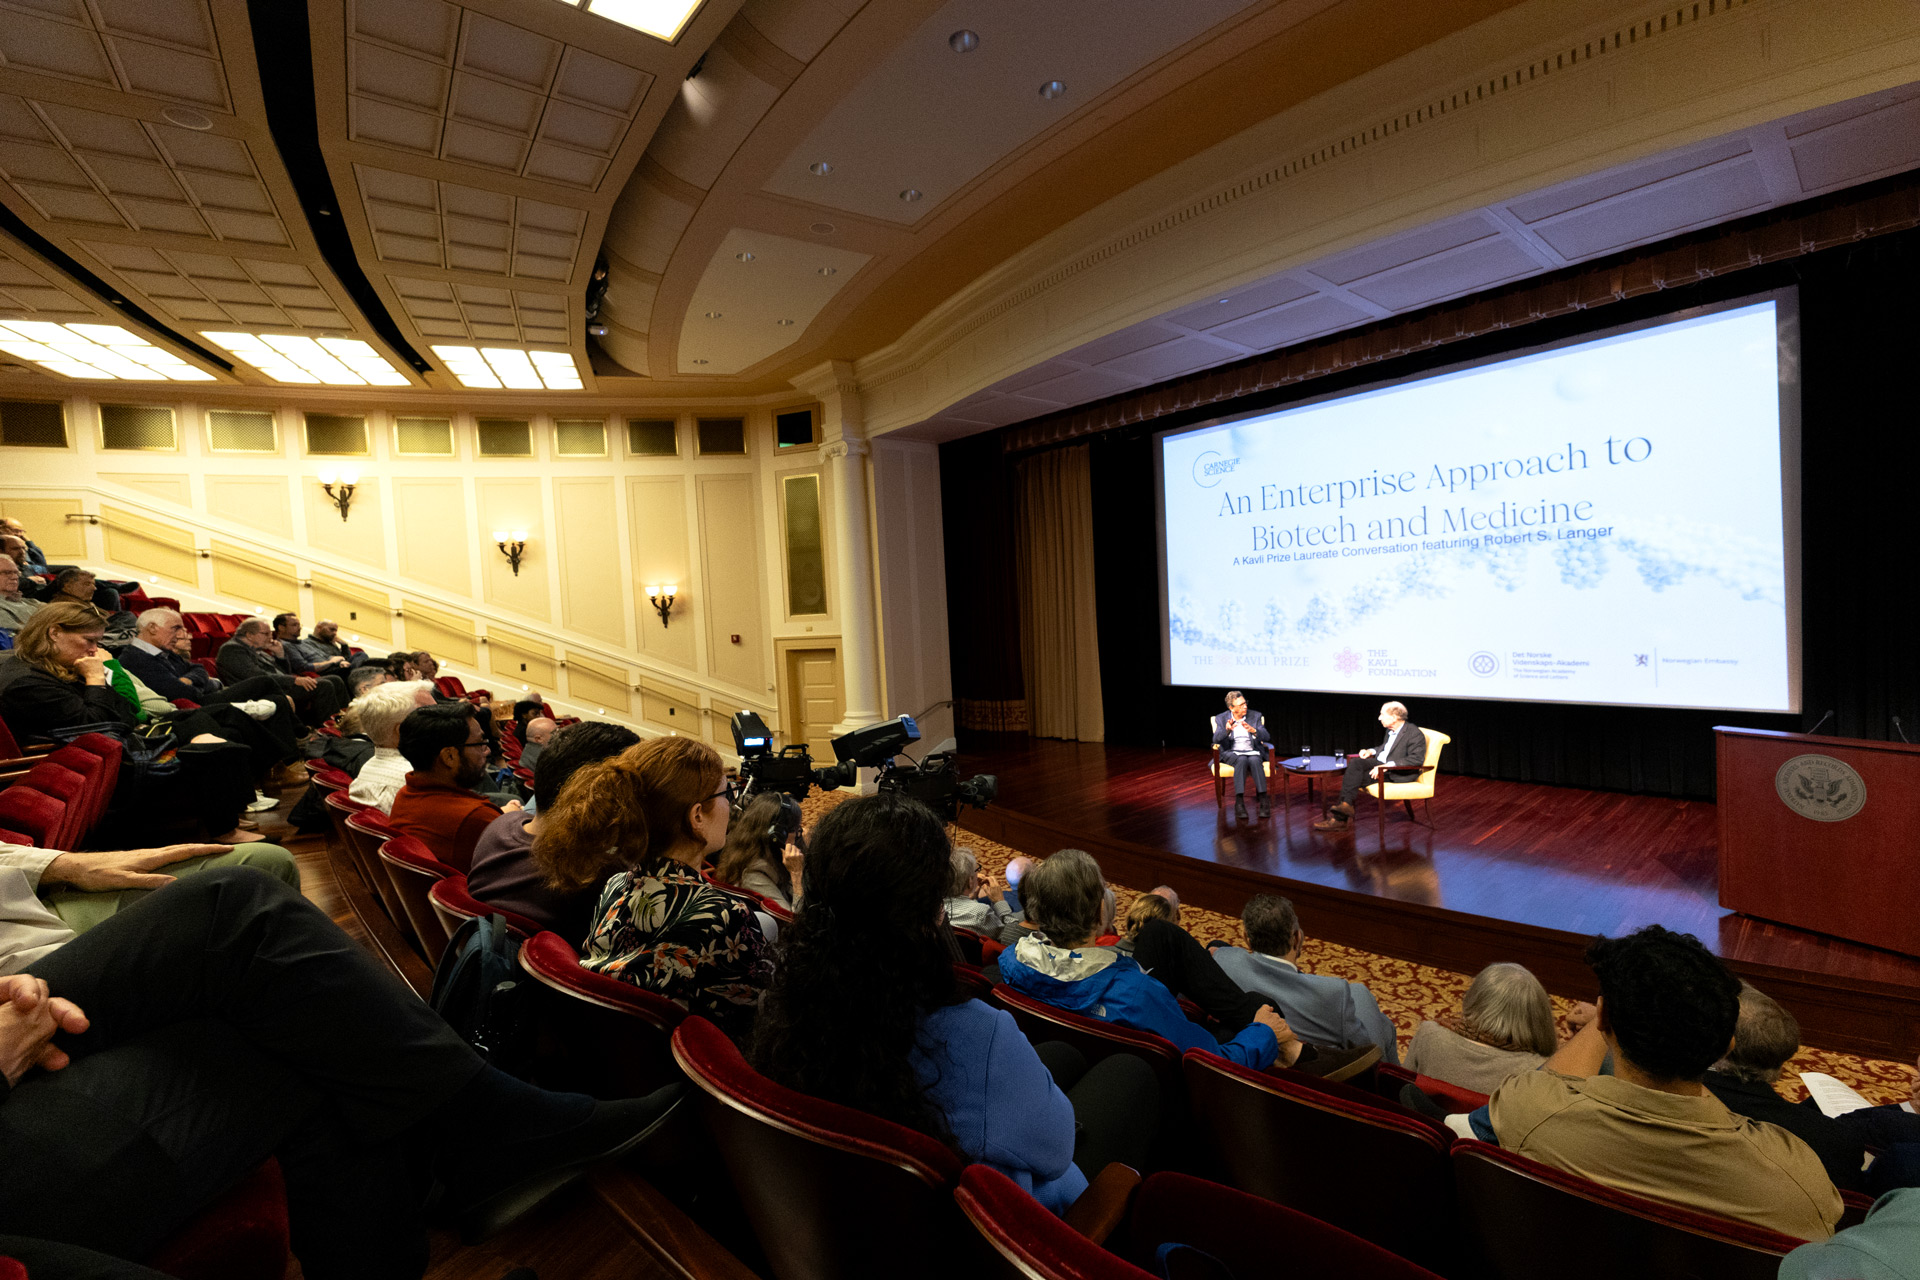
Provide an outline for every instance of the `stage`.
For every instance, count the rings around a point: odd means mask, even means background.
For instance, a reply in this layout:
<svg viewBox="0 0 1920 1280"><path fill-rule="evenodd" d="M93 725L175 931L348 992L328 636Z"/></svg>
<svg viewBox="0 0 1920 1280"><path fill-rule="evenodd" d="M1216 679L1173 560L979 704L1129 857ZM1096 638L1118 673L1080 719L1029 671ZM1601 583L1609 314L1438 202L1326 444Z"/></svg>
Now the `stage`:
<svg viewBox="0 0 1920 1280"><path fill-rule="evenodd" d="M959 825L1033 855L1076 846L1095 854L1110 879L1142 889L1165 880L1201 907L1236 915L1247 897L1258 892L1281 892L1296 901L1305 929L1331 941L1467 973L1497 959L1524 962L1557 994L1588 999L1593 984L1581 958L1587 939L1656 923L1697 936L1742 975L1788 1005L1800 1019L1808 1045L1910 1061L1920 1049L1920 960L1730 913L1717 905L1716 808L1710 803L1441 775L1432 807L1433 828L1410 821L1398 805L1389 811L1382 848L1370 799L1362 799L1351 832L1333 836L1310 830L1320 811L1294 779L1290 815L1275 792L1272 819L1235 820L1231 794L1217 809L1207 750L1116 747L970 732L961 737L963 773L996 773L1000 796L987 810L962 810Z"/></svg>

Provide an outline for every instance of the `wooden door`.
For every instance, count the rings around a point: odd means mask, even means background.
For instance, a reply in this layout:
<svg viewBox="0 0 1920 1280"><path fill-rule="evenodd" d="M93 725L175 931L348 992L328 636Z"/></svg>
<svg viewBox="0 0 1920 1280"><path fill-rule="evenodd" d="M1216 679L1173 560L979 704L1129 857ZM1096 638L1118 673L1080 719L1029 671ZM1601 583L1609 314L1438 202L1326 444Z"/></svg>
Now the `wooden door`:
<svg viewBox="0 0 1920 1280"><path fill-rule="evenodd" d="M789 649L786 653L787 721L788 727L785 739L788 744L806 743L816 764L833 763L832 730L843 714L843 693L837 648Z"/></svg>

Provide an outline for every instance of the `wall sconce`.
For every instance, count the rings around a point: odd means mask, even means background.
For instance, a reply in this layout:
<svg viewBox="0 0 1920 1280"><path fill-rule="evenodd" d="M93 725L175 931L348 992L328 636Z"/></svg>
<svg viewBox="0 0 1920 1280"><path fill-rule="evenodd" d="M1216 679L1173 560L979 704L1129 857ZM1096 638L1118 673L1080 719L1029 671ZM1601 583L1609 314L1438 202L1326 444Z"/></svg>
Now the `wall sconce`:
<svg viewBox="0 0 1920 1280"><path fill-rule="evenodd" d="M670 613L674 604L677 592L677 584L670 583L662 585L649 587L649 601L660 617L664 629L669 625Z"/></svg>
<svg viewBox="0 0 1920 1280"><path fill-rule="evenodd" d="M323 490L340 515L343 522L347 520L351 503L359 478L357 471L349 470L337 474L330 470L321 472L319 477Z"/></svg>
<svg viewBox="0 0 1920 1280"><path fill-rule="evenodd" d="M527 532L523 530L509 532L495 530L492 535L500 551L507 559L512 569L514 576L518 576L528 536Z"/></svg>

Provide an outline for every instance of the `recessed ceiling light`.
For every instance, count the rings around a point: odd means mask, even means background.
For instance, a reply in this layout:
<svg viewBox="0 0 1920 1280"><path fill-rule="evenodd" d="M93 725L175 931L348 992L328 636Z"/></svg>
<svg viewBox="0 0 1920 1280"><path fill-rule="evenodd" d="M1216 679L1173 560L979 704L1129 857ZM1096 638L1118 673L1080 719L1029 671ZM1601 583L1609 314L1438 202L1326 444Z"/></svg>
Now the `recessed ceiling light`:
<svg viewBox="0 0 1920 1280"><path fill-rule="evenodd" d="M949 48L958 53L969 53L979 46L979 36L974 32L967 29L960 29L951 34L948 40Z"/></svg>
<svg viewBox="0 0 1920 1280"><path fill-rule="evenodd" d="M284 383L347 386L407 386L409 380L369 344L359 339L328 338L316 339L302 335L260 334L240 332L203 331L202 336L227 350L273 380Z"/></svg>
<svg viewBox="0 0 1920 1280"><path fill-rule="evenodd" d="M723 317L723 313L719 311L708 311L704 313L706 318L716 320Z"/></svg>
<svg viewBox="0 0 1920 1280"><path fill-rule="evenodd" d="M81 323L67 324L17 320L0 322L0 350L69 378L150 381L214 381L214 376L119 326Z"/></svg>
<svg viewBox="0 0 1920 1280"><path fill-rule="evenodd" d="M809 165L809 171L816 176L828 176L833 170L833 166L825 161L818 161Z"/></svg>
<svg viewBox="0 0 1920 1280"><path fill-rule="evenodd" d="M1050 100L1059 98L1065 94L1066 88L1064 82L1056 79L1044 83L1039 90L1039 95L1044 99Z"/></svg>
<svg viewBox="0 0 1920 1280"><path fill-rule="evenodd" d="M462 386L475 389L580 390L584 387L575 361L569 352L496 347L481 348L453 345L436 345L432 349Z"/></svg>
<svg viewBox="0 0 1920 1280"><path fill-rule="evenodd" d="M1223 297L1217 300L1217 304L1223 305L1231 302L1231 297Z"/></svg>
<svg viewBox="0 0 1920 1280"><path fill-rule="evenodd" d="M919 201L922 197L922 192L915 188L909 188L899 192L899 197L903 202L910 203Z"/></svg>
<svg viewBox="0 0 1920 1280"><path fill-rule="evenodd" d="M792 326L795 322L791 319L780 319L775 322L777 326L784 327Z"/></svg>
<svg viewBox="0 0 1920 1280"><path fill-rule="evenodd" d="M196 111L181 107L166 107L161 114L167 121L180 127L197 131L205 131L212 129L212 121L206 116Z"/></svg>
<svg viewBox="0 0 1920 1280"><path fill-rule="evenodd" d="M837 274L837 268L830 266L824 266L817 269L817 273L823 276L832 276Z"/></svg>
<svg viewBox="0 0 1920 1280"><path fill-rule="evenodd" d="M708 359L700 358L696 358L691 361L692 364L697 365L705 365L709 363Z"/></svg>
<svg viewBox="0 0 1920 1280"><path fill-rule="evenodd" d="M744 263L752 262L756 259L756 255L750 251L741 251L735 255L737 260Z"/></svg>
<svg viewBox="0 0 1920 1280"><path fill-rule="evenodd" d="M669 42L675 41L702 0L588 0L586 7L588 11L619 24Z"/></svg>
<svg viewBox="0 0 1920 1280"><path fill-rule="evenodd" d="M810 225L810 231L821 235L832 234L835 230L834 224L827 222L817 222Z"/></svg>

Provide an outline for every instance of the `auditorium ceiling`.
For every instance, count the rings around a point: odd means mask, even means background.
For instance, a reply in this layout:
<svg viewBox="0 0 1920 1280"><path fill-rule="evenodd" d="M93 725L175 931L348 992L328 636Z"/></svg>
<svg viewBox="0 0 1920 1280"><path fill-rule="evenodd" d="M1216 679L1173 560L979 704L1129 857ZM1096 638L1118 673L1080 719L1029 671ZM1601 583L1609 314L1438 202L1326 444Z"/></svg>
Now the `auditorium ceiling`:
<svg viewBox="0 0 1920 1280"><path fill-rule="evenodd" d="M0 0L0 384L41 394L118 380L310 390L375 387L393 403L535 393L632 401L778 396L806 369L880 352L995 267L1242 131L1509 12L1516 0L1180 0L309 0ZM941 406L918 430L941 439L1029 417L1919 164L1920 99L1892 89L1560 183L1254 281L1116 330Z"/></svg>

